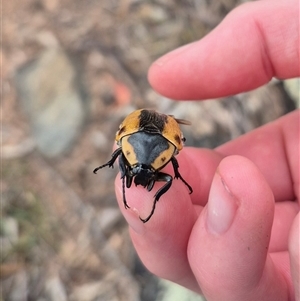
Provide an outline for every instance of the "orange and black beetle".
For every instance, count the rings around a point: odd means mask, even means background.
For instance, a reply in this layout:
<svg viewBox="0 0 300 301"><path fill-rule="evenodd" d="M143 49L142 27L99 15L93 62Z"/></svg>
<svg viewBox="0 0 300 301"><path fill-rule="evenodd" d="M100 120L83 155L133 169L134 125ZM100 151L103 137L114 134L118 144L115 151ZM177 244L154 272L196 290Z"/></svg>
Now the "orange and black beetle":
<svg viewBox="0 0 300 301"><path fill-rule="evenodd" d="M148 217L145 219L139 218L145 223L150 219L155 210L156 203L165 192L171 187L173 178L170 174L159 171L171 161L174 169L174 178L180 178L189 189L190 193L193 191L190 185L183 179L178 170L179 166L178 162L175 157L182 148L185 140L180 129L179 124L190 124L189 122L181 119L177 119L170 115L161 114L153 110L145 109L141 109L133 112L126 117L120 126L115 139L119 148L114 151L111 158L107 163L96 168L94 174L100 169L107 166L111 167L119 156L119 166L123 187L123 200L125 208L130 208L127 203L125 196L125 180L126 182L126 187L130 188L134 179L135 185L141 185L151 191L156 181L162 181L167 183L155 193L152 209Z"/></svg>

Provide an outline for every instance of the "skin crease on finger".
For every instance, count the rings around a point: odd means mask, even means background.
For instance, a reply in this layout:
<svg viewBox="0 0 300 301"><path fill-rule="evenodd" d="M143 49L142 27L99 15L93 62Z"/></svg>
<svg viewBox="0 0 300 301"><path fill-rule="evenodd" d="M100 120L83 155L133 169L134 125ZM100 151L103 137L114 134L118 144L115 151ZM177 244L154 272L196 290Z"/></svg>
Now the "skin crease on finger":
<svg viewBox="0 0 300 301"><path fill-rule="evenodd" d="M150 67L148 78L153 88L161 94L173 99L204 99L221 97L251 90L268 82L272 77L287 78L299 76L299 24L298 0L281 1L266 0L247 3L240 6L229 14L211 33L200 40L173 51L162 57Z"/></svg>

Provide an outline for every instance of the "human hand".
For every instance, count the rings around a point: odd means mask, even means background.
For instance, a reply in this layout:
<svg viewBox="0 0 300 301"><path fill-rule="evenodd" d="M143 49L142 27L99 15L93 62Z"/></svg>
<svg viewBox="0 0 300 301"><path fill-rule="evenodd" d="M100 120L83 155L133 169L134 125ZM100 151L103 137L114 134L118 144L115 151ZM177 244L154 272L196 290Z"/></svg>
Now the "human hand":
<svg viewBox="0 0 300 301"><path fill-rule="evenodd" d="M116 191L121 210L129 224L133 243L141 259L148 269L158 276L171 280L205 295L208 301L245 300L276 301L299 300L299 175L299 110L283 117L274 122L251 132L214 150L184 148L178 156L181 174L194 190L190 196L183 182L174 180L171 189L161 197L154 215L148 223L143 224L138 217L147 216L151 209L155 189L149 192L140 186L126 190L126 196L131 209L125 210L122 200L121 180L116 179ZM299 49L297 1L270 1L266 0L242 5L231 13L211 34L199 41L179 49L158 60L149 71L149 79L155 89L166 96L181 99L213 98L249 90L264 84L274 76L281 78L299 76Z"/></svg>

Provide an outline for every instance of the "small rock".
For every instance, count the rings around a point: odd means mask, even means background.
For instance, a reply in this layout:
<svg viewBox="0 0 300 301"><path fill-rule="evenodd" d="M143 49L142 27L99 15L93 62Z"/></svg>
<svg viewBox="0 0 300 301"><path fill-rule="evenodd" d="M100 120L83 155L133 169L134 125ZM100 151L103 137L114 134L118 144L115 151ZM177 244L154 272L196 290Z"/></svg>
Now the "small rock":
<svg viewBox="0 0 300 301"><path fill-rule="evenodd" d="M75 301L91 301L95 299L100 293L104 291L104 283L100 281L99 282L95 282L84 284L75 288L73 291L72 295L70 296L70 300Z"/></svg>
<svg viewBox="0 0 300 301"><path fill-rule="evenodd" d="M80 130L86 116L87 109L86 108L87 104L84 100L80 88L80 83L74 67L67 55L63 50L56 48L52 48L47 50L35 61L28 64L20 69L16 76L16 84L24 111L27 115L30 121L31 128L39 150L45 155L49 157L58 156L71 147Z"/></svg>
<svg viewBox="0 0 300 301"><path fill-rule="evenodd" d="M284 83L284 87L287 91L288 93L295 103L296 107L300 108L300 78L294 78L292 79L286 80L282 83Z"/></svg>
<svg viewBox="0 0 300 301"><path fill-rule="evenodd" d="M40 31L36 36L37 41L42 45L45 47L59 47L59 42L55 35L54 36L53 32L46 30L42 31Z"/></svg>
<svg viewBox="0 0 300 301"><path fill-rule="evenodd" d="M104 208L99 214L98 218L99 224L99 226L103 231L108 230L114 226L119 220L120 222L121 215L120 210L117 208Z"/></svg>
<svg viewBox="0 0 300 301"><path fill-rule="evenodd" d="M9 254L14 247L14 245L18 243L19 237L19 226L17 220L11 217L6 217L8 218L3 218L2 223L2 233L0 237L1 255L5 257L4 253L5 254ZM5 269L2 262L1 269L1 277L7 275L11 274L11 272L15 270L15 266L14 268L11 264L9 269L7 264Z"/></svg>
<svg viewBox="0 0 300 301"><path fill-rule="evenodd" d="M56 276L48 279L45 286L46 292L46 293L50 301L67 301L67 297L66 293L65 288L62 282L58 276Z"/></svg>
<svg viewBox="0 0 300 301"><path fill-rule="evenodd" d="M21 270L21 271L17 273L14 277L14 279L12 289L10 295L8 299L11 301L27 301L28 297L27 277L25 270Z"/></svg>
<svg viewBox="0 0 300 301"><path fill-rule="evenodd" d="M110 143L105 135L102 131L95 131L91 133L91 143L98 149L102 151L107 151L107 146Z"/></svg>
<svg viewBox="0 0 300 301"><path fill-rule="evenodd" d="M18 223L15 218L10 217L6 217L8 218L3 219L3 228L5 237L7 237L12 244L18 243L17 242L19 238L19 230Z"/></svg>
<svg viewBox="0 0 300 301"><path fill-rule="evenodd" d="M166 21L168 17L168 15L166 11L161 7L160 6L147 3L145 3L145 4L141 6L139 13L140 13L140 16L143 20L152 22L156 23L160 23Z"/></svg>

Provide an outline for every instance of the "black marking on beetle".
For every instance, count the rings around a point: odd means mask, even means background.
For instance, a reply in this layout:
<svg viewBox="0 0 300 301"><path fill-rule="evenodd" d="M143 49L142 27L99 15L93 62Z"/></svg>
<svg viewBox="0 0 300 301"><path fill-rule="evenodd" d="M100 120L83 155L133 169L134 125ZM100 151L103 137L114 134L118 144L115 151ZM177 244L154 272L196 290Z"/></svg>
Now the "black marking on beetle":
<svg viewBox="0 0 300 301"><path fill-rule="evenodd" d="M166 160L166 157L161 157L161 161L163 164Z"/></svg>
<svg viewBox="0 0 300 301"><path fill-rule="evenodd" d="M128 156L132 153L131 152L127 150L126 152L126 156Z"/></svg>
<svg viewBox="0 0 300 301"><path fill-rule="evenodd" d="M174 137L175 140L180 146L181 142L181 138L176 134Z"/></svg>

